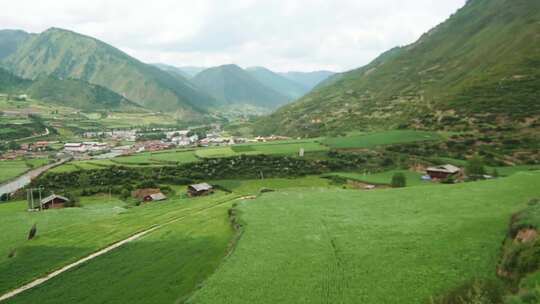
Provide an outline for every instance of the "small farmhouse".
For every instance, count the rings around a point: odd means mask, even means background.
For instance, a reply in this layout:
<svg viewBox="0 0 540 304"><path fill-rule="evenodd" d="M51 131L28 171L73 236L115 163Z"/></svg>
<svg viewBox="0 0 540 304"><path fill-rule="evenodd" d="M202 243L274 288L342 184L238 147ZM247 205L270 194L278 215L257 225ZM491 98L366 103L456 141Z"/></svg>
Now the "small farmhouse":
<svg viewBox="0 0 540 304"><path fill-rule="evenodd" d="M461 169L455 166L448 164L446 165L431 167L427 168L426 172L431 178L432 179L445 179L449 177L450 176L454 176L458 174L461 170Z"/></svg>
<svg viewBox="0 0 540 304"><path fill-rule="evenodd" d="M167 197L162 193L160 189L156 188L147 188L145 189L139 189L133 192L132 196L137 199L144 202L157 201L161 201L166 199Z"/></svg>
<svg viewBox="0 0 540 304"><path fill-rule="evenodd" d="M188 195L192 197L197 196L209 195L209 194L213 193L213 187L210 185L206 183L202 183L200 184L196 184L188 186Z"/></svg>
<svg viewBox="0 0 540 304"><path fill-rule="evenodd" d="M53 194L41 200L40 203L41 209L55 209L64 208L66 203L70 202L71 201L67 198L59 195Z"/></svg>

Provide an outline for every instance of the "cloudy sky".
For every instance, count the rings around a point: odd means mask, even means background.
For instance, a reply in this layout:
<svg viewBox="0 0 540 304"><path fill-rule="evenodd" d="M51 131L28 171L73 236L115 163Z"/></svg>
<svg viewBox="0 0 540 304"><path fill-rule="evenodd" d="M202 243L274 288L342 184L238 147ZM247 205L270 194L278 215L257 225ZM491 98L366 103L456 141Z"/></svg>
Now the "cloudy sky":
<svg viewBox="0 0 540 304"><path fill-rule="evenodd" d="M0 28L15 28L33 32L40 32L50 27L61 27L92 36L102 40L145 62L160 62L180 66L190 65L207 66L234 63L244 66L265 66L278 71L299 70L307 71L324 69L342 71L362 66L382 52L395 46L412 43L422 34L447 18L464 4L466 0L236 0L153 0L149 1L121 0L0 0Z"/></svg>

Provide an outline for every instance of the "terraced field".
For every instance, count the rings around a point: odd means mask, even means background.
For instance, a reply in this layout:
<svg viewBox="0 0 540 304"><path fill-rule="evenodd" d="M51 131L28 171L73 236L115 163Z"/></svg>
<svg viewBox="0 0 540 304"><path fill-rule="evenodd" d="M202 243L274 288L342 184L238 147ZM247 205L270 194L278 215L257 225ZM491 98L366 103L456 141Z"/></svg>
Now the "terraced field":
<svg viewBox="0 0 540 304"><path fill-rule="evenodd" d="M408 143L422 141L433 141L442 139L443 137L437 133L432 132L405 130L397 130L393 131L388 131L355 135L344 137L326 138L322 143L336 149L352 149L371 148L383 145Z"/></svg>
<svg viewBox="0 0 540 304"><path fill-rule="evenodd" d="M390 185L392 178L395 173L402 173L406 176L407 186L432 185L432 183L423 181L422 182L421 178L423 174L406 170L391 170L386 172L374 173L373 174L366 172L343 172L327 174L326 176L334 176L339 177L350 180L368 183L379 185Z"/></svg>
<svg viewBox="0 0 540 304"><path fill-rule="evenodd" d="M371 192L327 189L303 191L294 190L268 193L254 201L244 201L239 208L242 222L246 223L243 235L235 251L192 299L190 303L410 303L426 303L430 297L444 292L474 278L494 278L496 265L499 258L501 241L505 238L511 214L525 207L529 199L540 196L540 172L523 172L507 178L482 182L385 190Z"/></svg>

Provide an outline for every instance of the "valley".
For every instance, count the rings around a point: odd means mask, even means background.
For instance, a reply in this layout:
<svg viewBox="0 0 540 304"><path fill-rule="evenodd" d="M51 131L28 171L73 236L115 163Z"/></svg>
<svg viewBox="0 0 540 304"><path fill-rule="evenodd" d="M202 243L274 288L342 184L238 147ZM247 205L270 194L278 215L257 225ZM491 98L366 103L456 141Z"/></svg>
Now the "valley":
<svg viewBox="0 0 540 304"><path fill-rule="evenodd" d="M379 4L333 2L276 4L276 11L257 2L226 7L204 0L185 16L176 12L182 1L151 15L163 3L133 4L122 18L125 24L113 32L115 2L62 11L68 17L51 14L61 20L89 14L82 25L70 26L69 22L28 26L23 30L0 29L0 303L7 303L173 303L202 304L281 303L540 304L540 34L540 2L529 0L472 0L459 2L459 9L442 20L434 15L443 2L388 4L384 12L375 12ZM441 23L419 35L413 34L435 20ZM405 44L393 42L398 37L416 37ZM259 8L258 14L226 14ZM325 9L324 18L309 15ZM272 14L281 14L278 20L267 21ZM410 6L429 14L411 13ZM392 22L401 22L397 33Z"/></svg>

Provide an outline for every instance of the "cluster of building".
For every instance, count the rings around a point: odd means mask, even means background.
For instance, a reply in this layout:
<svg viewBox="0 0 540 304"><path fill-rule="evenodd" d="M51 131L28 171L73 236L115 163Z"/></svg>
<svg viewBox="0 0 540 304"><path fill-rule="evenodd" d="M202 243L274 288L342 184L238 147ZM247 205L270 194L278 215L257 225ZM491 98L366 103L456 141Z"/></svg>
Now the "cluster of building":
<svg viewBox="0 0 540 304"><path fill-rule="evenodd" d="M96 132L87 132L83 133L83 137L86 138L109 138L113 140L124 141L132 141L132 142L136 141L138 129L135 129L131 130L104 131Z"/></svg>
<svg viewBox="0 0 540 304"><path fill-rule="evenodd" d="M179 131L174 131L166 132L165 134L168 141L177 146L185 147L186 146L196 145L198 143L199 139L198 135L194 134L192 135L189 130L177 130Z"/></svg>
<svg viewBox="0 0 540 304"><path fill-rule="evenodd" d="M111 149L107 143L97 142L85 142L79 143L81 142L77 143L66 143L64 146L64 151L68 153L82 153L103 152Z"/></svg>

